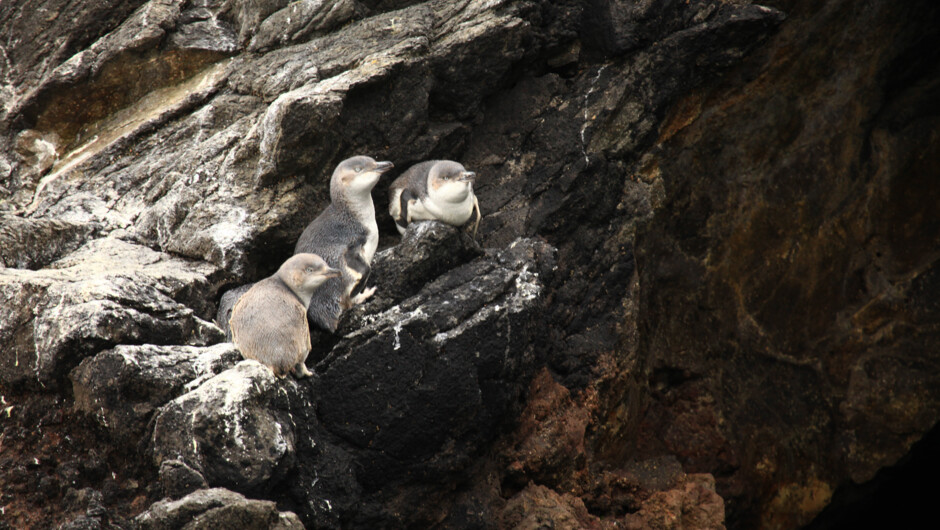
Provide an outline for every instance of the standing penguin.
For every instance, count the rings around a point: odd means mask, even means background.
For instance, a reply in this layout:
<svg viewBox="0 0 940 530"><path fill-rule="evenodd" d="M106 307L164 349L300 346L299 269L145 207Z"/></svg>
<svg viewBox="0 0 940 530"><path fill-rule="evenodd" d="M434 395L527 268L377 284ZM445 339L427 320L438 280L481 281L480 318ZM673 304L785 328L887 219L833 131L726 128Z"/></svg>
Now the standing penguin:
<svg viewBox="0 0 940 530"><path fill-rule="evenodd" d="M344 309L363 302L375 292L375 288L364 289L371 269L370 265L378 244L379 235L371 192L381 175L393 167L391 162L377 162L368 156L356 156L343 161L337 166L332 175L330 185L331 204L306 227L296 244L294 253L314 253L320 255L332 267L339 269L343 277L330 280L316 293L308 307L307 313L309 320L324 330L335 332L341 314Z"/></svg>
<svg viewBox="0 0 940 530"><path fill-rule="evenodd" d="M272 369L276 376L283 377L290 371L298 378L312 375L304 363L311 349L310 333L306 316L306 309L312 298L325 281L341 276L341 271L329 267L325 261L317 255L304 253L295 255L285 261L275 274L254 284L234 305L229 323L234 343L245 358L257 360Z"/></svg>
<svg viewBox="0 0 940 530"><path fill-rule="evenodd" d="M455 226L461 226L469 220L472 214L476 212L473 233L475 237L481 216L478 201L471 188L476 174L467 170L460 163L446 160L422 162L411 167L391 184L389 192L389 212L395 221L399 232L403 234L408 224L413 221L426 220L436 220Z"/></svg>

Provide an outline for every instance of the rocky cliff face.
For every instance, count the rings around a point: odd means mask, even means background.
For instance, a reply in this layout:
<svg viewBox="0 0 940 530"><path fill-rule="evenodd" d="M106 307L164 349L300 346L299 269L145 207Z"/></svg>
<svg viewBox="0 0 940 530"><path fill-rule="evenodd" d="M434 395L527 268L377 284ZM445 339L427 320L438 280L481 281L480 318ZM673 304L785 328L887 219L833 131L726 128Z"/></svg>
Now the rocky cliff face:
<svg viewBox="0 0 940 530"><path fill-rule="evenodd" d="M43 0L0 3L0 313L0 508L0 526L277 527L476 527L797 528L812 520L844 484L865 482L900 459L940 419L938 307L940 288L940 152L940 9L931 2L774 1L765 5L725 0L416 1L160 0L117 2ZM319 336L309 362L316 376L304 381L278 380L256 363L241 361L212 320L224 290L269 275L290 253L303 227L328 203L328 177L339 160L360 153L395 162L398 170L431 157L457 159L476 172L483 218L477 239L434 223L416 225L401 240L386 212L385 181L374 192L382 241L374 266L375 299L345 316L337 336Z"/></svg>

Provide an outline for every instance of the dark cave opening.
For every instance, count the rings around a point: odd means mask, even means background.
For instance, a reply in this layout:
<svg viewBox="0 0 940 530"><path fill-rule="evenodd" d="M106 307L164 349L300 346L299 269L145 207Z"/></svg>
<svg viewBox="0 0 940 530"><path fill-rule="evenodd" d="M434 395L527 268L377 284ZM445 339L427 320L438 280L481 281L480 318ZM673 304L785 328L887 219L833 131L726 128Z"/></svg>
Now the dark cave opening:
<svg viewBox="0 0 940 530"><path fill-rule="evenodd" d="M934 489L924 485L931 484L940 471L940 423L938 423L894 466L880 470L873 480L862 484L848 484L837 489L830 503L804 530L828 530L870 528L917 528L933 518L936 493Z"/></svg>

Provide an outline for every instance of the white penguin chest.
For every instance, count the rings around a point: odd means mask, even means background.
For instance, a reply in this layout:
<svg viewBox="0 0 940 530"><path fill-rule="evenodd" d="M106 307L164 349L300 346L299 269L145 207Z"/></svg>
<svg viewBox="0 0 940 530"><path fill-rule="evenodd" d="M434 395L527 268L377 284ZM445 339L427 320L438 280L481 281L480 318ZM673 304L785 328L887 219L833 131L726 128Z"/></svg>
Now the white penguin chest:
<svg viewBox="0 0 940 530"><path fill-rule="evenodd" d="M436 219L448 224L456 226L462 225L468 221L472 214L474 203L474 196L472 192L467 194L463 200L455 202L437 199L429 196L420 201L416 206L416 214L420 215L422 219ZM414 215L412 218L417 219Z"/></svg>
<svg viewBox="0 0 940 530"><path fill-rule="evenodd" d="M377 223L374 214L371 219L371 223L367 222L365 224L368 233L366 241L362 251L364 260L367 264L371 264L371 262L378 246L379 238Z"/></svg>

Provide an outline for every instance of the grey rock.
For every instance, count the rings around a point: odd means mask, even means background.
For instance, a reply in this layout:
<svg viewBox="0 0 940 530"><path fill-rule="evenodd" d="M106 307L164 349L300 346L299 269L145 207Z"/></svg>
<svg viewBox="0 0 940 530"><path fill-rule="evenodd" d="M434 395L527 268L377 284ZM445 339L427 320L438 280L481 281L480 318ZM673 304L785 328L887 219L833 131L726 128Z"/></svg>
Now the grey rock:
<svg viewBox="0 0 940 530"><path fill-rule="evenodd" d="M234 367L208 380L194 390L177 398L161 408L155 420L151 444L155 466L161 466L164 461L181 460L204 476L209 485L227 487L246 492L272 486L286 474L295 463L295 440L291 418L287 411L289 386L296 385L290 379L278 380L268 368L255 361L242 361Z"/></svg>
<svg viewBox="0 0 940 530"><path fill-rule="evenodd" d="M292 2L285 7L267 17L261 24L256 35L252 39L247 48L251 51L266 51L272 48L301 41L330 30L350 20L360 8L356 0L309 0L311 1Z"/></svg>
<svg viewBox="0 0 940 530"><path fill-rule="evenodd" d="M99 517L92 517L87 515L83 515L59 526L59 530L100 530L106 528Z"/></svg>
<svg viewBox="0 0 940 530"><path fill-rule="evenodd" d="M139 343L203 345L220 341L223 337L220 329L200 317L209 309L205 296L212 292L211 278L218 270L209 264L190 262L113 238L93 240L43 270L0 269L0 307L4 313L0 323L0 334L4 347L0 353L0 383L13 386L53 384L86 356L121 343Z"/></svg>
<svg viewBox="0 0 940 530"><path fill-rule="evenodd" d="M208 488L208 484L204 476L189 466L183 460L166 460L161 463L159 470L159 479L163 489L164 496L173 499L177 499L187 495L195 491Z"/></svg>
<svg viewBox="0 0 940 530"><path fill-rule="evenodd" d="M203 50L225 54L232 54L238 49L237 36L233 28L227 23L216 18L209 18L205 20L195 20L179 25L176 30L169 38L168 43L170 49L180 49Z"/></svg>
<svg viewBox="0 0 940 530"><path fill-rule="evenodd" d="M78 248L98 233L99 227L96 223L73 222L51 219L29 219L16 216L0 214L0 267L28 269L39 269L48 265Z"/></svg>
<svg viewBox="0 0 940 530"><path fill-rule="evenodd" d="M483 256L449 234L431 234L376 256L375 299L347 313L339 335L323 337L312 360L319 375L301 384L285 381L274 404L247 408L294 419L296 464L288 476L263 480L257 489L301 513L310 527L488 527L498 525L506 477L495 441L511 424L531 366L543 364L589 420L583 458L538 476L518 470L519 488L535 477L539 486L516 501L565 503L560 494L596 468L612 470L609 477L581 490L592 519L624 521L616 490L627 458L671 454L682 466L711 471L737 525L800 526L845 482L867 480L898 459L938 421L936 259L936 55L940 8L929 2L776 1L789 15L742 0L365 0L332 2L273 0L2 0L0 12L0 210L5 213L0 275L0 368L6 444L70 435L56 450L81 452L82 428L57 408L38 413L83 358L124 343L207 344L222 336L206 319L216 311L217 286L242 284L268 275L327 201L327 178L337 161L360 152L406 166L433 157L460 160L479 174L475 190L484 212L480 245L503 250L519 238L543 238L559 250L535 281L520 279L526 262L494 249ZM26 471L26 513L74 518L30 493L34 483L45 500L81 480L105 492L103 507L140 495L126 475L153 476L128 464L109 480L105 462L125 462L125 444L109 444L94 458L65 455L59 471L48 473L44 444L27 444L39 462ZM162 460L164 488L177 494L220 478L203 474L201 455ZM397 241L379 183L375 193L383 248ZM19 470L0 464L0 483L17 477ZM155 396L177 386L147 379ZM517 293L537 284L540 293L530 301ZM175 265L157 274L154 255ZM105 397L109 392L90 378L85 386ZM431 256L409 268L404 256Z"/></svg>
<svg viewBox="0 0 940 530"><path fill-rule="evenodd" d="M416 293L422 286L455 267L481 255L483 251L471 237L459 229L433 221L413 223L402 237L400 243L377 253L373 260L369 284L380 287L374 296L364 305L350 309L352 313L361 315L382 310ZM254 284L250 283L227 291L221 298L215 322L225 332L227 339L231 338L228 322L235 303ZM356 318L347 316L341 322L347 331L351 331L346 323L359 322Z"/></svg>
<svg viewBox="0 0 940 530"><path fill-rule="evenodd" d="M207 379L233 366L241 359L241 355L230 342L209 347L140 345L136 346L123 345L86 359L70 373L76 408L90 414L118 440L133 447L140 438L148 421L155 410L184 392L196 387Z"/></svg>
<svg viewBox="0 0 940 530"><path fill-rule="evenodd" d="M178 500L165 500L154 503L149 509L135 518L133 522L139 530L171 530L205 528L244 528L272 530L302 529L303 527L296 515L291 512L279 512L274 502L249 499L240 494L221 488L214 488L196 491Z"/></svg>

